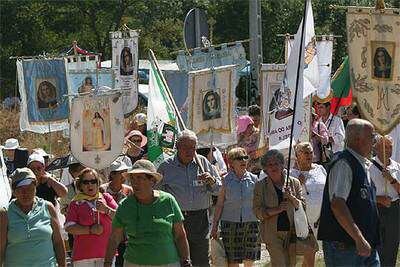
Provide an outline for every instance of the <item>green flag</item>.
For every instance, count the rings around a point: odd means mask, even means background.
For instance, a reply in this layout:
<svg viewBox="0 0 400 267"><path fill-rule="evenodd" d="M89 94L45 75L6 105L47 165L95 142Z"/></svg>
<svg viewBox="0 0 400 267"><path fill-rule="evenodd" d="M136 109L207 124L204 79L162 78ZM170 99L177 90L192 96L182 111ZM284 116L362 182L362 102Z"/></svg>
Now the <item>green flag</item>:
<svg viewBox="0 0 400 267"><path fill-rule="evenodd" d="M350 79L349 62L348 57L347 55L341 65L335 73L332 79L331 84L331 89L332 87L334 97L339 97L343 98L348 96L349 94L350 88L351 86Z"/></svg>
<svg viewBox="0 0 400 267"><path fill-rule="evenodd" d="M149 87L148 104L147 115L148 159L154 163L156 167L167 157L174 153L174 148L177 131L177 124L176 115L172 104L168 96L167 89L164 85L162 79L162 74L157 69L154 61L150 59L151 65L149 76Z"/></svg>

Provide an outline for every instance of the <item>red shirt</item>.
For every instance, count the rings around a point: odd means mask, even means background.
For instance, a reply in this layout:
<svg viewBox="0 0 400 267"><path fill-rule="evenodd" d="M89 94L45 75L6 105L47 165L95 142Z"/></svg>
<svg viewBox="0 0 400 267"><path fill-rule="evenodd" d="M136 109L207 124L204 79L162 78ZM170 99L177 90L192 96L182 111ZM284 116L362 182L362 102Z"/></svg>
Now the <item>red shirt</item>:
<svg viewBox="0 0 400 267"><path fill-rule="evenodd" d="M95 211L95 203L90 201L83 200L81 201L72 201L69 206L68 212L65 225L66 227L71 225L78 224L84 226L90 226L98 223L98 219L103 228L103 233L100 235L90 234L74 235L74 240L72 257L73 261L77 261L87 259L100 258L104 258L105 256L107 246L112 227L111 226L112 220L108 215ZM113 209L117 209L117 204L114 200L111 195L107 193L103 193L103 198L108 206Z"/></svg>

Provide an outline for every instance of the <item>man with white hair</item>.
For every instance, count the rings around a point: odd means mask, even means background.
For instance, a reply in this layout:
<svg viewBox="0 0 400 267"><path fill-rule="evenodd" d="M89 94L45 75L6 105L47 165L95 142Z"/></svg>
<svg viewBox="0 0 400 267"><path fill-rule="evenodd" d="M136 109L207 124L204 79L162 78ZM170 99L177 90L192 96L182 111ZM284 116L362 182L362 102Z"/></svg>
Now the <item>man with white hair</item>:
<svg viewBox="0 0 400 267"><path fill-rule="evenodd" d="M376 153L376 157L372 159L373 165L370 170L371 174L371 179L373 180L377 190L377 200L380 219L380 229L382 240L382 244L378 247L378 251L382 266L395 266L396 262L399 244L400 234L400 164L392 159L393 139L388 135L386 136L378 136L374 149Z"/></svg>
<svg viewBox="0 0 400 267"><path fill-rule="evenodd" d="M218 194L221 184L219 176L208 160L204 156L197 155L198 161L195 160L197 143L197 137L195 133L189 130L184 130L179 135L177 141L177 154L165 160L160 166L158 172L162 174L164 177L160 184L161 189L172 194L176 199L180 207L185 218L184 224L188 239L193 266L209 266L209 243L208 236L209 230L208 209L211 203L211 196ZM205 172L202 173L200 165L201 164Z"/></svg>
<svg viewBox="0 0 400 267"><path fill-rule="evenodd" d="M36 177L38 182L37 184L36 193L37 196L51 202L52 204L56 206L56 198L59 197L63 198L67 195L68 191L66 187L61 183L55 179L48 173L45 170L45 162L44 157L36 153L34 153L29 156L27 164L28 168L32 170Z"/></svg>
<svg viewBox="0 0 400 267"><path fill-rule="evenodd" d="M353 119L348 122L346 129L346 149L340 152L328 168L328 175L324 190L318 235L318 239L323 240L324 259L327 266L380 266L379 256L376 250L380 242L378 212L376 202L376 189L370 177L369 170L372 163L367 159L371 156L374 134L374 127L370 122L360 119Z"/></svg>

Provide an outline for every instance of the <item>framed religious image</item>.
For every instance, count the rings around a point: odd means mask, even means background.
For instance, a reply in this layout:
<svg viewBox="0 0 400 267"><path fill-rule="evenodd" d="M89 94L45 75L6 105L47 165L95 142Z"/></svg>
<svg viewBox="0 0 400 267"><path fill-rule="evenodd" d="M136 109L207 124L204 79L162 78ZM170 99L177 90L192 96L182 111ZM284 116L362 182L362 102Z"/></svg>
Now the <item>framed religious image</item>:
<svg viewBox="0 0 400 267"><path fill-rule="evenodd" d="M203 92L202 110L203 118L204 121L216 119L221 118L221 99L219 91L219 89L215 90L217 91L210 90Z"/></svg>
<svg viewBox="0 0 400 267"><path fill-rule="evenodd" d="M122 76L133 75L134 69L134 62L133 55L132 55L130 47L124 47L121 52L120 59L120 75Z"/></svg>
<svg viewBox="0 0 400 267"><path fill-rule="evenodd" d="M93 77L90 75L89 75L85 77L82 82L78 89L78 93L82 94L83 93L90 93L94 88L93 81Z"/></svg>
<svg viewBox="0 0 400 267"><path fill-rule="evenodd" d="M83 112L83 132L82 141L83 151L106 151L110 150L111 146L111 140L110 117L110 109L106 107L100 110L85 109Z"/></svg>
<svg viewBox="0 0 400 267"><path fill-rule="evenodd" d="M53 78L49 79L51 78L44 79L40 78L41 79L36 79L36 93L37 107L40 109L53 109L57 107L58 106L57 95L56 80Z"/></svg>
<svg viewBox="0 0 400 267"><path fill-rule="evenodd" d="M285 86L284 85L283 91L280 84L274 84L273 86L272 84L270 89L272 93L272 97L270 98L269 107L269 113L270 113L274 114L275 118L275 119L280 120L284 119L292 115L293 114L293 110L290 105L291 103L291 92L289 88Z"/></svg>
<svg viewBox="0 0 400 267"><path fill-rule="evenodd" d="M379 80L392 80L393 78L394 59L395 53L395 42L377 41L371 41L371 55L372 61L371 59L372 64L371 68L372 72L372 78Z"/></svg>

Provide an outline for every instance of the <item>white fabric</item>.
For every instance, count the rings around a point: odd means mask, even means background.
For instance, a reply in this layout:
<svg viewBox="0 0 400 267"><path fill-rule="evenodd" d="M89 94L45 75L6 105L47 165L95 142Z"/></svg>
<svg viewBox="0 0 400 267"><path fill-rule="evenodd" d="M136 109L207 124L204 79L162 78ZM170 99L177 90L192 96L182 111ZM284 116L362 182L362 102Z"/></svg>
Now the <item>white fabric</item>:
<svg viewBox="0 0 400 267"><path fill-rule="evenodd" d="M313 229L314 233L316 233L316 229L313 224L319 220L322 203L323 193L327 175L326 171L322 166L317 164L313 164L311 171L300 171L296 169L292 169L290 174L297 179L302 173L305 178L305 184L306 185L302 184L303 194L305 195L306 203L306 212L310 225Z"/></svg>
<svg viewBox="0 0 400 267"><path fill-rule="evenodd" d="M370 172L371 178L373 181L376 187L376 195L379 196L388 196L394 201L398 199L399 199L399 195L395 189L382 175L381 171L373 164L371 165ZM397 180L400 181L400 164L390 159L390 164L387 168L392 177ZM383 164L376 156L375 158L376 162L383 166ZM387 192L385 189L386 186Z"/></svg>
<svg viewBox="0 0 400 267"><path fill-rule="evenodd" d="M0 208L9 206L8 205L11 197L11 189L8 177L7 176L7 171L5 163L2 149L0 149L0 164L1 162L0 169Z"/></svg>
<svg viewBox="0 0 400 267"><path fill-rule="evenodd" d="M341 199L347 200L351 189L352 181L352 169L349 165L345 159L342 159L337 161L330 171L329 176L329 197L331 201L334 196L338 198L343 198ZM363 167L366 172L368 182L371 183L370 173L369 170L372 164L369 160L363 157L351 149L347 148L356 158Z"/></svg>
<svg viewBox="0 0 400 267"><path fill-rule="evenodd" d="M319 77L319 85L317 89L316 95L322 99L327 97L330 93L331 70L332 66L333 37L329 36L322 36L323 39L316 42ZM293 47L294 39L287 39L286 45L287 47L287 55L290 55L291 49Z"/></svg>
<svg viewBox="0 0 400 267"><path fill-rule="evenodd" d="M93 259L88 259L76 261L73 262L73 266L76 267L103 267L104 265L104 258L95 258ZM115 265L115 258L114 258L111 266L114 267Z"/></svg>
<svg viewBox="0 0 400 267"><path fill-rule="evenodd" d="M220 172L224 173L227 172L227 167L223 158L223 156L220 150L216 147L215 146L215 151L213 151L213 156L217 162L217 165L220 171Z"/></svg>
<svg viewBox="0 0 400 267"><path fill-rule="evenodd" d="M400 162L400 122L391 132L389 135L393 138L393 145L392 159L397 162Z"/></svg>
<svg viewBox="0 0 400 267"><path fill-rule="evenodd" d="M180 263L174 263L162 265L142 265L130 263L125 260L124 263L124 267L179 267L181 266Z"/></svg>
<svg viewBox="0 0 400 267"><path fill-rule="evenodd" d="M309 230L307 216L304 210L303 205L300 204L298 209L296 210L294 210L294 223L295 227L296 235L298 238L306 238L309 234Z"/></svg>
<svg viewBox="0 0 400 267"><path fill-rule="evenodd" d="M320 121L324 123L328 129L329 135L329 136L333 138L332 150L334 154L335 153L344 149L345 130L344 125L342 119L337 116L333 116L331 113L325 123L320 117Z"/></svg>
<svg viewBox="0 0 400 267"><path fill-rule="evenodd" d="M70 173L68 168L64 168L63 170L62 168L62 175L61 173L60 183L61 183L66 186L70 185L70 184L74 183L74 179Z"/></svg>

